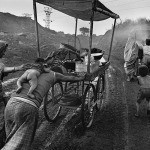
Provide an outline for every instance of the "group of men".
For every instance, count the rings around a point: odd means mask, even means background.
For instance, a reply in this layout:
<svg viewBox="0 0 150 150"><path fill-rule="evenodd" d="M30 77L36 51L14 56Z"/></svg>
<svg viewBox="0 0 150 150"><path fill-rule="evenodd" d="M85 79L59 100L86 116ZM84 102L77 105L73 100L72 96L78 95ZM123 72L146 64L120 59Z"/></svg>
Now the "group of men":
<svg viewBox="0 0 150 150"><path fill-rule="evenodd" d="M147 113L149 120L149 124L150 122L150 39L146 39L143 43L143 45L140 45L137 40L137 42L134 42L134 40L131 40L132 38L133 37L129 38L127 43L126 46L124 54L125 54L124 57L126 61L130 56L130 61L129 59L126 63L125 61L125 71L127 74L127 81L132 81L132 79L136 79L137 80L140 87L137 95L136 106L136 111L135 116L138 117L139 117L139 111L141 102L146 99L147 103ZM133 52L133 53L130 52L134 51ZM130 50L132 51L129 51Z"/></svg>

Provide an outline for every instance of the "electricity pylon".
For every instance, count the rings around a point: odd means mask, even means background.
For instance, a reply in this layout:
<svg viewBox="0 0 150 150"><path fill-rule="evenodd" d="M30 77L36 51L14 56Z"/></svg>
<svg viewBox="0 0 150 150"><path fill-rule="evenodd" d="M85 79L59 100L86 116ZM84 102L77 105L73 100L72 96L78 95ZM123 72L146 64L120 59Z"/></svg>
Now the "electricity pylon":
<svg viewBox="0 0 150 150"><path fill-rule="evenodd" d="M52 22L50 18L50 17L52 13L52 8L50 7L44 7L44 11L46 15L45 20L44 18L45 23L45 27L49 29L50 29L50 23Z"/></svg>

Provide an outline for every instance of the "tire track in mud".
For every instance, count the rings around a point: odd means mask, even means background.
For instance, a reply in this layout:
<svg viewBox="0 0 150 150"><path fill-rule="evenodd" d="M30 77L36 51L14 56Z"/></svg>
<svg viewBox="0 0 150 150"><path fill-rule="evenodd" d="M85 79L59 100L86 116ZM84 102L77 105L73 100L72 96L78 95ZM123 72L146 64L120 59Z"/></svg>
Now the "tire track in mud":
<svg viewBox="0 0 150 150"><path fill-rule="evenodd" d="M73 135L71 146L67 149L84 150L128 150L128 112L124 89L125 88L123 83L124 79L122 75L122 72L117 68L113 68L111 66L106 74L106 96L104 100L102 110L96 113L95 118L93 124L90 129L86 130L84 134L81 136ZM62 149L63 150L63 146Z"/></svg>
<svg viewBox="0 0 150 150"><path fill-rule="evenodd" d="M136 108L135 103L137 99L138 89L139 91L139 86L136 81L130 82L126 82L125 80L124 84L125 88L125 93L126 97L127 107L128 121L126 125L127 136L126 137L127 144L125 148L128 150L149 150L150 148L150 126L148 123L148 118L146 114L146 101L143 102L140 107L140 117L138 118L137 119L134 115L136 111ZM122 61L118 59L118 61L114 56L111 64L115 65L124 75L124 79L126 79L126 76L124 70Z"/></svg>
<svg viewBox="0 0 150 150"><path fill-rule="evenodd" d="M107 105L110 109L113 109L110 111L112 117L113 127L114 125L113 132L113 148L111 149L120 150L128 150L128 108L126 98L126 91L125 86L123 73L121 69L115 66L110 66L107 76L108 81L106 82L107 84L107 95L106 99Z"/></svg>
<svg viewBox="0 0 150 150"><path fill-rule="evenodd" d="M98 127L96 128L101 128L102 131L101 132L100 130L101 136L99 135L101 138L98 140L102 141L103 139L103 141L107 140L107 144L106 142L100 144L99 147L102 147L102 150L110 150L108 149L122 150L127 149L127 143L128 135L127 137L128 129L128 121L127 106L125 96L125 90L123 82L124 80L122 74L122 72L117 68L113 68L111 65L110 67L107 74L106 81L106 97L104 101L103 108L101 112L97 113L97 118L95 124L97 124ZM101 133L103 131L105 131L102 133Z"/></svg>

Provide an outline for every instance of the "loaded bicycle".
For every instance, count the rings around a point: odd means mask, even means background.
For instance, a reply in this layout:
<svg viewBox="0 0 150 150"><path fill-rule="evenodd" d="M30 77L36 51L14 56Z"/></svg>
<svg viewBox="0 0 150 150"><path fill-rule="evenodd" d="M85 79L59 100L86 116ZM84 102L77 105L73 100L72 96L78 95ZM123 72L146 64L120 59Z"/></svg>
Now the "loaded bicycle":
<svg viewBox="0 0 150 150"><path fill-rule="evenodd" d="M96 110L101 109L105 92L105 73L108 68L111 62L109 61L111 53L116 21L119 17L118 15L114 13L103 5L100 1L96 0L71 0L73 1L63 0L54 1L52 0L33 0L34 12L34 16L36 23L37 38L38 52L38 57L40 54L38 39L38 26L37 21L36 2L42 4L49 6L66 14L70 16L75 17L76 21L75 32L75 42L74 47L76 48L77 23L78 19L85 21L90 21L90 27L89 48L88 53L86 57L86 62L82 62L76 61L72 62L76 68L72 69L67 69L71 65L67 62L69 66L62 66L66 69L66 73L62 71L63 74L68 75L81 76L85 76L85 80L80 82L71 83L66 83L56 82L50 90L44 100L44 112L45 116L48 121L52 121L56 120L59 115L61 111L62 107L74 108L74 107L63 105L62 100L64 100L69 103L71 103L72 98L76 98L76 102L80 102L76 106L76 108L81 107L81 119L82 123L85 128L89 128L92 124ZM105 63L99 63L101 58L91 61L92 57L91 53L92 45L93 23L95 21L101 21L110 18L110 17L114 19L114 25L113 27L109 53ZM104 57L102 53L100 57Z"/></svg>

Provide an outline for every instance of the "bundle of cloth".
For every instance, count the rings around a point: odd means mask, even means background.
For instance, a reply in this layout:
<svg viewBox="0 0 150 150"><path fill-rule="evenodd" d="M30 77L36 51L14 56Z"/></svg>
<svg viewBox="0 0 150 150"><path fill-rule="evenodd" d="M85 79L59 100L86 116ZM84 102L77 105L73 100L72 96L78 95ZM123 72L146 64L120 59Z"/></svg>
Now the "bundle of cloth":
<svg viewBox="0 0 150 150"><path fill-rule="evenodd" d="M140 49L141 50L143 46L142 43L142 41L135 40L135 37L133 36L131 36L129 37L124 50L124 66L125 72L127 76L127 81L131 81L137 74L137 70L139 62L139 59L143 59L141 57L141 53Z"/></svg>

